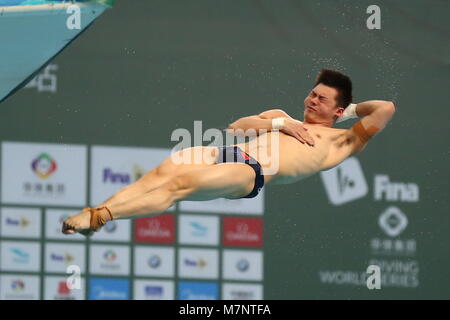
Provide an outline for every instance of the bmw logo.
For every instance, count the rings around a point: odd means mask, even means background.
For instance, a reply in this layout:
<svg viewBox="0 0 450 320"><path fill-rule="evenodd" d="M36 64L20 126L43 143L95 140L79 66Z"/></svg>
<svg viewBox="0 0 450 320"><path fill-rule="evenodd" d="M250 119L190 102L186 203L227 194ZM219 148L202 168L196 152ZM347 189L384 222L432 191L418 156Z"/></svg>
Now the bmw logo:
<svg viewBox="0 0 450 320"><path fill-rule="evenodd" d="M149 258L148 263L149 266L154 269L158 268L161 264L161 258L159 256L155 255Z"/></svg>
<svg viewBox="0 0 450 320"><path fill-rule="evenodd" d="M106 232L110 233L114 232L117 228L117 222L115 221L108 221L104 228Z"/></svg>
<svg viewBox="0 0 450 320"><path fill-rule="evenodd" d="M237 265L237 269L242 272L244 272L248 270L250 265L248 261L249 260L244 259L242 259L238 261Z"/></svg>

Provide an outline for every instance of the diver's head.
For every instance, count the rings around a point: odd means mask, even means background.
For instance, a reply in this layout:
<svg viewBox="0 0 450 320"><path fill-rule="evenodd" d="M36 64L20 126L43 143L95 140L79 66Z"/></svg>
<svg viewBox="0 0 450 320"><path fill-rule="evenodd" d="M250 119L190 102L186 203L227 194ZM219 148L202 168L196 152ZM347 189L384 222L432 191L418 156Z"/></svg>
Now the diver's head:
<svg viewBox="0 0 450 320"><path fill-rule="evenodd" d="M335 122L339 116L341 116L346 107L352 102L352 83L349 77L334 70L322 69L318 76L314 86L304 101L304 122L314 124L323 124L331 127Z"/></svg>

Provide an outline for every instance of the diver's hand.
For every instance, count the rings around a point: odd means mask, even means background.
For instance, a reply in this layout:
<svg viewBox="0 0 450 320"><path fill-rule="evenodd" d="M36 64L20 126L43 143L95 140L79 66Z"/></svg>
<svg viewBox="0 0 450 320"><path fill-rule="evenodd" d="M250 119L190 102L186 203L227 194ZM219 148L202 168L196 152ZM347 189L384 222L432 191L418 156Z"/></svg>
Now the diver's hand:
<svg viewBox="0 0 450 320"><path fill-rule="evenodd" d="M308 130L307 128L303 126L303 122L293 119L285 119L283 127L283 128L279 130L284 133L292 136L298 140L302 143L306 143L311 146L314 146L314 141L307 131Z"/></svg>

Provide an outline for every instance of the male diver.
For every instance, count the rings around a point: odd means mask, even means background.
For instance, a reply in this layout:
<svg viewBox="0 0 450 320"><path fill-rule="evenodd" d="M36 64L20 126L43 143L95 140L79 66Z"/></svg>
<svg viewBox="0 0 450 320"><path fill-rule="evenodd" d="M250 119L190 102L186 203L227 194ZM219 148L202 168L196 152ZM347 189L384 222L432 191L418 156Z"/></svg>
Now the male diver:
<svg viewBox="0 0 450 320"><path fill-rule="evenodd" d="M395 107L392 102L376 100L352 104L352 83L350 78L336 71L324 69L318 75L315 85L304 100L303 122L293 118L284 111L279 109L268 110L256 115L241 118L227 126L229 132L246 131L253 128L257 136L248 142L227 146L197 146L181 150L167 158L157 167L151 170L136 182L122 189L101 204L94 208L85 208L81 212L66 219L63 224L62 232L66 234L80 233L84 235L90 235L98 230L110 220L133 218L160 214L177 202L185 200L196 200L201 201L219 198L234 199L255 197L265 184L284 184L293 183L320 171L334 167L353 154L363 150L371 138L385 128L395 112ZM361 118L349 129L333 128L334 123L356 117ZM174 155L184 159L192 159L195 153L202 160L195 163L175 161ZM275 166L269 161L260 161L261 154L277 160L276 171L266 174ZM277 139L270 139L273 134L277 134Z"/></svg>

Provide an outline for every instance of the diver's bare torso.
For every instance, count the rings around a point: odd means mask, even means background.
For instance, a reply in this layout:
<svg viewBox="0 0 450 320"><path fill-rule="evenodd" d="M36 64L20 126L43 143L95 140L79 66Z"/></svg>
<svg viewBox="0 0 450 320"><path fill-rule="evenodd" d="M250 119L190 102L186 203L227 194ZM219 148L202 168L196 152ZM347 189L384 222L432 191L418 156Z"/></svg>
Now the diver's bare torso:
<svg viewBox="0 0 450 320"><path fill-rule="evenodd" d="M304 125L308 130L309 134L313 137L315 143L313 147L300 142L295 138L281 132L271 132L265 133L257 137L246 143L237 144L241 149L260 162L264 172L271 172L271 174L265 174L265 183L270 182L274 184L284 184L291 183L305 178L319 171L327 169L337 165L351 155L352 151L349 143L349 130L345 129L339 129L304 123ZM274 153L278 151L278 157Z"/></svg>

